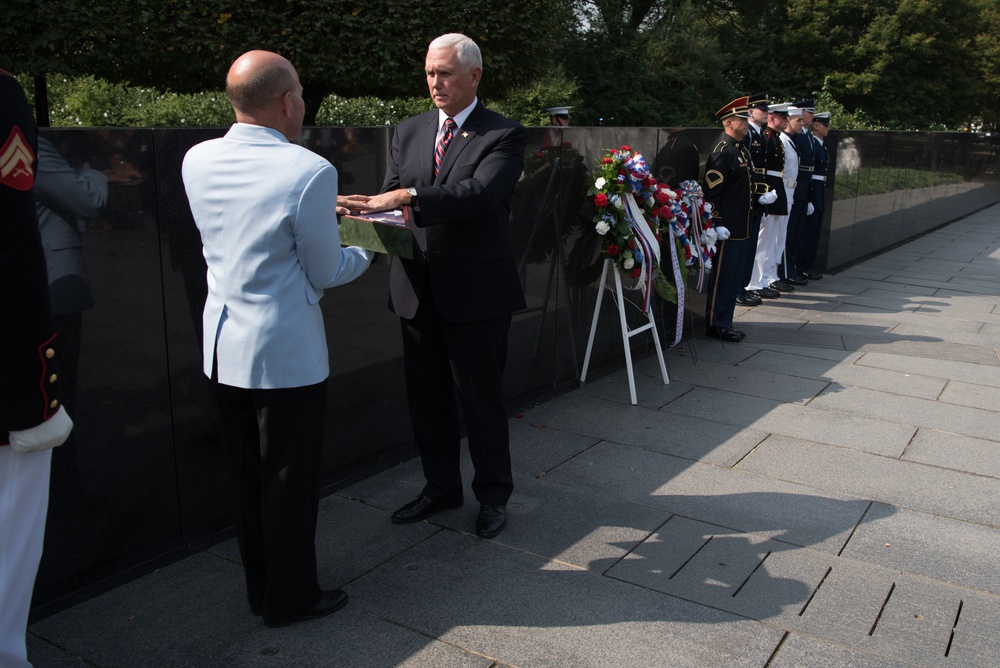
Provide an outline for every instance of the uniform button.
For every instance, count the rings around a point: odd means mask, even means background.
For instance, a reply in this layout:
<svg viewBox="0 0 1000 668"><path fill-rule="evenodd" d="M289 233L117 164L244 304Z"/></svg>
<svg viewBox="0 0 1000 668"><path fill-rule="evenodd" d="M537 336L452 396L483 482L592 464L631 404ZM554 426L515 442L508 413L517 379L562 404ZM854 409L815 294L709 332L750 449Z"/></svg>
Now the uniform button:
<svg viewBox="0 0 1000 668"><path fill-rule="evenodd" d="M58 407L59 403L58 400L53 400L49 403L50 408L54 409Z"/></svg>
<svg viewBox="0 0 1000 668"><path fill-rule="evenodd" d="M45 350L45 354L46 358L51 359L55 356L55 352L54 349L50 348Z"/></svg>
<svg viewBox="0 0 1000 668"><path fill-rule="evenodd" d="M49 382L50 384L54 384L58 379L57 374L51 374L49 378Z"/></svg>

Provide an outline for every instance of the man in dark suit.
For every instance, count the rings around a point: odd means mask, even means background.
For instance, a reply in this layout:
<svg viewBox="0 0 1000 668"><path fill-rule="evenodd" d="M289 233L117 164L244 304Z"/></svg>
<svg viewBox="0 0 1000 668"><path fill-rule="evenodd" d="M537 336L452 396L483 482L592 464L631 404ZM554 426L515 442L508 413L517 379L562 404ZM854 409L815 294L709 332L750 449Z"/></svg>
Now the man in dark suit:
<svg viewBox="0 0 1000 668"><path fill-rule="evenodd" d="M746 334L734 328L733 318L738 292L746 285L745 272L749 251L755 247L756 239L749 241L753 184L751 178L751 159L744 142L748 129L747 95L734 100L717 111L715 116L723 125L724 133L706 162L705 183L705 200L712 204L714 225L729 229L729 238L719 242L709 281L706 308L706 336L730 342L740 342Z"/></svg>
<svg viewBox="0 0 1000 668"><path fill-rule="evenodd" d="M401 122L394 133L387 175L380 195L352 199L351 208L372 212L411 207L414 215L414 259L392 258L389 308L400 317L410 417L427 484L417 498L392 514L393 523L417 522L464 503L460 469L460 422L463 417L475 470L471 489L481 505L475 532L486 539L497 535L506 527L506 505L513 488L509 449L508 419L502 381L512 312L526 307L510 240L509 211L512 193L522 171L528 135L522 126L483 107L475 94L483 72L480 48L465 35L448 34L431 41L424 64L428 87L437 109Z"/></svg>

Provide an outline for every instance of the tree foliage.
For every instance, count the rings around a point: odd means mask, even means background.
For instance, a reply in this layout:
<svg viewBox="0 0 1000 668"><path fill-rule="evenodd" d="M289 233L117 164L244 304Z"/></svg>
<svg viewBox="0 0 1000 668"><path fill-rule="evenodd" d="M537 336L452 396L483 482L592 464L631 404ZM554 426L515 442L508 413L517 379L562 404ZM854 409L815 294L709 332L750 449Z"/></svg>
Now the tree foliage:
<svg viewBox="0 0 1000 668"><path fill-rule="evenodd" d="M237 3L221 0L6 0L5 13L12 18L0 26L1 66L32 74L54 71L70 74L89 74L111 81L185 92L219 89L234 58L252 48L272 50L288 57L297 68L306 93L307 121L312 119L326 95L395 97L426 94L422 64L428 41L445 32L465 32L481 46L484 58L483 96L494 97L550 69L569 14L568 0L510 0L501 4L486 0L250 0ZM41 35L41 40L25 40L24 35Z"/></svg>

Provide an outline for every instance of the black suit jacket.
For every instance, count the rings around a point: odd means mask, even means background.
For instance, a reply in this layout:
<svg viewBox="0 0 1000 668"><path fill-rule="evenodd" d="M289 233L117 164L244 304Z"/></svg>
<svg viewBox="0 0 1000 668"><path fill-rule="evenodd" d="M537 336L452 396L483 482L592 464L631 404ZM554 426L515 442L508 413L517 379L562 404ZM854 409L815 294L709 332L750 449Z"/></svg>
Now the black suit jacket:
<svg viewBox="0 0 1000 668"><path fill-rule="evenodd" d="M468 322L501 316L526 307L511 243L510 203L514 187L521 176L528 134L521 125L485 108L478 102L463 126L456 131L436 179L433 174L433 154L439 113L436 109L401 122L393 135L388 172L381 192L408 187L416 187L419 211L414 213L414 259L392 258L389 309L405 319L414 317L426 282L441 315L449 322Z"/></svg>

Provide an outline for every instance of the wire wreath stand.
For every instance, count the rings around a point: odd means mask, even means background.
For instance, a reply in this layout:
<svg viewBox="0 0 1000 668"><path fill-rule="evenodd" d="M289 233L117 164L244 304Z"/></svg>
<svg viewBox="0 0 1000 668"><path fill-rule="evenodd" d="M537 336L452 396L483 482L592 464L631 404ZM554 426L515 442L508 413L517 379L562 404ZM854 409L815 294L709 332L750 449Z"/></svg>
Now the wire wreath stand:
<svg viewBox="0 0 1000 668"><path fill-rule="evenodd" d="M599 288L581 375L580 382L585 384L594 341L600 316L605 290L613 290L608 278L609 271L614 277L613 297L617 304L629 384L631 404L636 405L637 399L630 341L632 337L647 331L651 331L664 385L669 384L669 378L661 345L652 311L649 307L645 312L648 322L635 329L630 329L627 322L625 309L627 301L624 296L620 271L614 266L611 258L606 258L601 273ZM640 307L633 303L636 308Z"/></svg>

